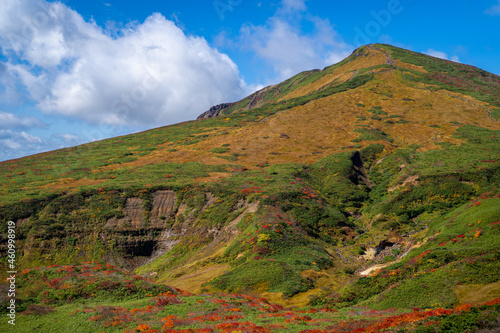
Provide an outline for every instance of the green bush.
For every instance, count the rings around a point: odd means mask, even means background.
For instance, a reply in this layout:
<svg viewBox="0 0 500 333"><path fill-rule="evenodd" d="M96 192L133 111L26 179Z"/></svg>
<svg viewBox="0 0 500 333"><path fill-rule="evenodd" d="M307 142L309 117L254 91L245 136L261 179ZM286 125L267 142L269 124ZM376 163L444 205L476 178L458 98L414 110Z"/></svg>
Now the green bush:
<svg viewBox="0 0 500 333"><path fill-rule="evenodd" d="M226 153L230 151L230 148L224 147L220 147L218 148L214 148L210 150L212 153L223 154L221 153Z"/></svg>
<svg viewBox="0 0 500 333"><path fill-rule="evenodd" d="M389 142L393 142L394 140L388 136L389 135L380 130L375 128L357 128L352 131L357 132L361 134L355 139L351 140L351 142L371 141L384 140Z"/></svg>
<svg viewBox="0 0 500 333"><path fill-rule="evenodd" d="M386 115L388 114L384 111L383 110L381 106L375 106L373 107L368 110L367 111L372 113L376 115Z"/></svg>

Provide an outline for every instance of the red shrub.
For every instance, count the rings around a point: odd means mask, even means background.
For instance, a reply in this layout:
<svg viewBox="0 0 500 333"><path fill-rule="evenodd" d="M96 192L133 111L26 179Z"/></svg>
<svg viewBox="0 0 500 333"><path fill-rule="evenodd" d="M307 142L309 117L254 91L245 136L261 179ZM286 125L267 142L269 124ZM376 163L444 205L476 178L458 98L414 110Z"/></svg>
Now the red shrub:
<svg viewBox="0 0 500 333"><path fill-rule="evenodd" d="M167 295L155 298L157 299L156 305L160 307L172 304L178 304L183 302L175 296L177 295L170 294L172 295Z"/></svg>

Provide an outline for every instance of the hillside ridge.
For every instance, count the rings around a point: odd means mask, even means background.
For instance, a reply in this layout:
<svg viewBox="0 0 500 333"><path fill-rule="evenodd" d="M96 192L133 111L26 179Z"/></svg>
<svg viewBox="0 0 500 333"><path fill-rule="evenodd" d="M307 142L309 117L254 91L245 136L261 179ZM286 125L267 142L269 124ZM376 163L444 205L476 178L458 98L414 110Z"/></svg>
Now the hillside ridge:
<svg viewBox="0 0 500 333"><path fill-rule="evenodd" d="M386 65L391 66L386 71L398 70L398 66L411 68L410 64L403 64L394 59L389 51L383 48L384 46L393 49L402 50L404 49L397 48L384 44L368 44L357 49L352 52L351 56L335 65L329 66L322 70L316 69L302 72L291 78L279 84L268 86L235 103L225 103L214 106L207 111L201 114L197 119L204 119L234 112L231 108L236 105L245 104L244 110L248 110L263 105L255 101L261 101L266 99L265 95L272 94L283 94L280 88L291 83L291 88L305 78L313 74L323 76L328 70L337 65L341 64L353 56L358 57L365 57L371 55L363 53L364 50L369 49L383 54L386 58L385 62L378 60L378 65ZM457 64L482 72L486 72L476 67L459 63L454 63L453 61L436 58L443 62ZM434 57L420 53L404 50L420 57ZM351 81L360 71L357 70L352 73ZM487 74L491 76L496 77L498 82L499 77L493 74L489 73ZM426 71L419 67L419 71L426 72ZM282 100L286 98L286 96L282 96ZM321 86L319 89L325 88ZM493 111L488 109L490 113Z"/></svg>

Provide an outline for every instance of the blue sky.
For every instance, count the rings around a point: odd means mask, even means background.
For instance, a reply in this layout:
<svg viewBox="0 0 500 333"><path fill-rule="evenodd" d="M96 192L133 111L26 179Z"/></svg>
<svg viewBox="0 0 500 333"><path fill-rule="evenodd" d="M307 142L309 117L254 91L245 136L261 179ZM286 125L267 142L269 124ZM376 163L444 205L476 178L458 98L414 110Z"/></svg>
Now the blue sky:
<svg viewBox="0 0 500 333"><path fill-rule="evenodd" d="M369 1L339 1L295 0L267 1L234 0L180 1L158 0L127 1L65 0L58 2L41 0L0 0L0 160L5 160L193 119L213 105L237 100L262 87L279 82L303 70L325 67L341 60L362 44L381 42L472 65L500 75L500 0L456 1L399 0Z"/></svg>

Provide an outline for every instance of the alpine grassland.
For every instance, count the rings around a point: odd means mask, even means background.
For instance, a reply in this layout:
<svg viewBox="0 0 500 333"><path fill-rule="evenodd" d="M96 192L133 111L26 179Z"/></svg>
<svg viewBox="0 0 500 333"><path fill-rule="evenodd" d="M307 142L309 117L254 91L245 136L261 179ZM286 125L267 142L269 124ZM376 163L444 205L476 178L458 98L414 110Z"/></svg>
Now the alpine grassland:
<svg viewBox="0 0 500 333"><path fill-rule="evenodd" d="M7 278L9 221L15 222L17 283L16 303L18 314L14 332L459 332L491 332L499 329L500 301L500 123L500 77L471 66L451 62L387 45L377 44L360 47L343 61L323 69L303 72L279 84L267 87L237 102L218 106L216 115L206 111L200 119L0 163L1 278ZM2 283L0 301L3 316L7 314L9 284Z"/></svg>

